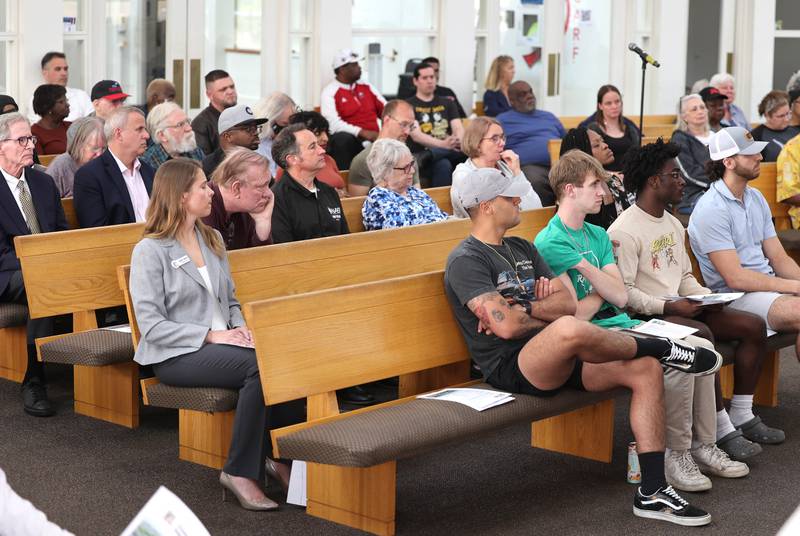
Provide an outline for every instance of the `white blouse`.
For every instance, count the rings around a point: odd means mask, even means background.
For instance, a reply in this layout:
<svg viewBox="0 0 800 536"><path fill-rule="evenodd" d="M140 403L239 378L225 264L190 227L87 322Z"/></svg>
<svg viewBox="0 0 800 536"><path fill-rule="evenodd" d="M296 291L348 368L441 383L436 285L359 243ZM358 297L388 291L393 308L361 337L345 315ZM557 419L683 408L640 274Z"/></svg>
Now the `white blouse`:
<svg viewBox="0 0 800 536"><path fill-rule="evenodd" d="M228 324L222 315L218 303L219 303L217 297L214 293L213 286L211 282L207 266L197 268L203 280L207 290L211 297L213 302L217 304L217 306L213 308L212 317L212 324L209 328L213 331L223 331L228 329Z"/></svg>

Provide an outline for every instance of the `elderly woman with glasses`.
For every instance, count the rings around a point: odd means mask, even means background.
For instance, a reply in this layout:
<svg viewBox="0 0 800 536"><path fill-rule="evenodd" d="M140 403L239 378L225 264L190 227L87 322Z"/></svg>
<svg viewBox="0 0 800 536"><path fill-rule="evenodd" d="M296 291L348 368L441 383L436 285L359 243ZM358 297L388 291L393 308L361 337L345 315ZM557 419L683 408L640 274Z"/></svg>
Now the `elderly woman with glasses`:
<svg viewBox="0 0 800 536"><path fill-rule="evenodd" d="M706 171L705 166L710 159L708 144L712 134L709 123L707 109L700 94L691 94L681 97L678 106L678 123L677 128L673 133L670 141L679 146L681 151L676 160L686 182L682 200L678 207L678 213L684 215L691 214L694 206L704 192L708 190L711 181Z"/></svg>
<svg viewBox="0 0 800 536"><path fill-rule="evenodd" d="M769 142L762 151L763 161L768 162L775 162L786 143L800 133L800 127L789 125L792 115L789 105L789 96L785 91L774 90L765 95L758 107L759 114L765 118L764 123L753 129L751 133L755 140Z"/></svg>
<svg viewBox="0 0 800 536"><path fill-rule="evenodd" d="M73 122L67 132L67 151L54 159L47 168L46 172L52 177L62 197L71 197L73 193L73 186L75 173L81 166L98 157L105 151L107 144L103 129L104 121L96 117L84 117Z"/></svg>
<svg viewBox="0 0 800 536"><path fill-rule="evenodd" d="M454 216L467 219L468 215L454 192L458 191L460 183L474 171L481 168L494 168L499 170L502 174L530 185L521 169L518 155L514 151L505 149L506 138L503 130L498 121L491 117L482 116L472 120L465 131L462 143L462 149L468 157L466 161L458 165L455 169L452 176L451 201L453 206ZM539 196L532 187L526 195L521 198L520 208L524 210L543 207Z"/></svg>
<svg viewBox="0 0 800 536"><path fill-rule="evenodd" d="M396 140L386 138L375 141L367 159L367 165L376 185L370 191L362 207L362 215L364 226L367 230L402 227L435 222L444 220L448 217L428 194L412 185L416 163L410 151L406 145Z"/></svg>

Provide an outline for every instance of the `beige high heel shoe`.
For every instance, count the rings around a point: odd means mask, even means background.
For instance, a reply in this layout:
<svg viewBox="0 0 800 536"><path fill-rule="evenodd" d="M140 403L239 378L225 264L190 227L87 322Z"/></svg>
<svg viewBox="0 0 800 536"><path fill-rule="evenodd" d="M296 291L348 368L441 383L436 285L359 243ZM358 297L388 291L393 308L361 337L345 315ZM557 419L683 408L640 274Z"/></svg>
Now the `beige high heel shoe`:
<svg viewBox="0 0 800 536"><path fill-rule="evenodd" d="M284 492L288 492L289 484L289 476L282 474L278 469L279 466L284 466L286 465L275 461L268 457L267 456L265 463L265 468L267 476L279 482Z"/></svg>
<svg viewBox="0 0 800 536"><path fill-rule="evenodd" d="M227 501L227 491L231 492L239 502L243 509L257 511L266 511L278 509L279 505L275 502L265 496L262 500L257 500L253 501L244 497L235 486L230 475L221 471L219 479L223 493L223 502Z"/></svg>

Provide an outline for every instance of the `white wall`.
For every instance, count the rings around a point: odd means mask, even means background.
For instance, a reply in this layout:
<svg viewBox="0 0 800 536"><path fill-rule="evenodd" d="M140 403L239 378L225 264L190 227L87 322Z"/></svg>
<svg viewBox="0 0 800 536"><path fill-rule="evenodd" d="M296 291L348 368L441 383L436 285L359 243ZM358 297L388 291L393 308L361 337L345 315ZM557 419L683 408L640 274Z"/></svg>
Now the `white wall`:
<svg viewBox="0 0 800 536"><path fill-rule="evenodd" d="M473 67L475 56L475 17L473 0L442 0L440 23L440 36L438 50L435 54L441 60L441 84L453 89L465 110L471 110L474 104L472 100L473 76Z"/></svg>
<svg viewBox="0 0 800 536"><path fill-rule="evenodd" d="M737 0L735 17L734 62L733 74L736 80L736 102L744 111L748 119L752 122L758 121L757 106L763 96L771 90L773 80L775 0Z"/></svg>
<svg viewBox="0 0 800 536"><path fill-rule="evenodd" d="M19 92L15 99L23 111L27 111L30 102L34 91L43 82L41 74L41 59L48 51L61 51L63 44L62 34L63 30L63 4L61 0L37 0L36 2L28 1L22 1L18 3L18 38L16 51L19 79L16 85ZM41 16L45 12L49 16Z"/></svg>

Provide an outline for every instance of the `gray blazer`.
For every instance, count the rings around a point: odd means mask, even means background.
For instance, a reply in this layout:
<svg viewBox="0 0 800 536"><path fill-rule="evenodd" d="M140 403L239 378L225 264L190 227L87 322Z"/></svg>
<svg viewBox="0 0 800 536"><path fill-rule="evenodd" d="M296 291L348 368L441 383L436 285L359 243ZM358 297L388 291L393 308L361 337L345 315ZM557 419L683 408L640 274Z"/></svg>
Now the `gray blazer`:
<svg viewBox="0 0 800 536"><path fill-rule="evenodd" d="M229 329L245 325L239 303L234 294L234 287L226 254L223 258L217 257L205 244L200 234L196 230L201 249L218 303L213 302L196 267L177 240L144 238L134 248L131 261L130 290L134 309L141 336L134 360L142 365L159 363L171 358L200 350L212 323L212 307L220 306L223 318L227 317Z"/></svg>

